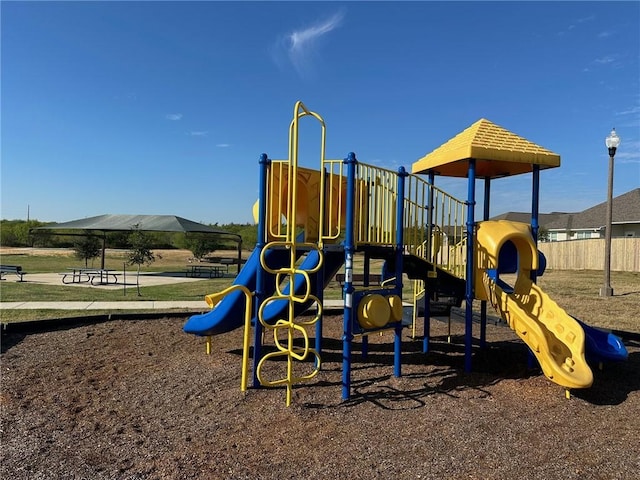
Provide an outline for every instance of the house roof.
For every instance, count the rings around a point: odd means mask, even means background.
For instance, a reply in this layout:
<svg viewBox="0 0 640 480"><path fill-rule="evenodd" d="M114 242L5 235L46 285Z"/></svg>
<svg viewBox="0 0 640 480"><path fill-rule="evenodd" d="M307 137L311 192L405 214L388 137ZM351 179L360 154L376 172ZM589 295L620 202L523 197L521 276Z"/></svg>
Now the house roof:
<svg viewBox="0 0 640 480"><path fill-rule="evenodd" d="M412 173L416 174L433 172L439 175L458 177L468 177L468 160L474 159L476 164L476 178L497 178L531 172L534 165L538 165L541 169L551 168L560 166L560 156L483 118L479 120L463 131L413 164Z"/></svg>
<svg viewBox="0 0 640 480"><path fill-rule="evenodd" d="M607 203L606 201L581 212L573 213L554 212L547 214L539 214L539 225L549 230L575 230L598 229L604 226L606 219L606 209ZM640 187L612 199L612 224L640 223ZM531 222L531 214L523 212L507 212L491 218L491 220L498 220L502 219L527 223Z"/></svg>
<svg viewBox="0 0 640 480"><path fill-rule="evenodd" d="M569 213L562 216L544 226L550 230L567 230L598 229L605 225L606 219L606 214L607 202L605 201L588 209L578 213ZM612 224L640 223L640 187L612 199Z"/></svg>
<svg viewBox="0 0 640 480"><path fill-rule="evenodd" d="M520 222L525 223L531 223L531 213L525 212L507 212L491 218L491 220L504 220ZM568 214L561 212L553 212L546 214L541 212L538 216L538 222L540 226L547 227L550 223L554 222L561 217Z"/></svg>

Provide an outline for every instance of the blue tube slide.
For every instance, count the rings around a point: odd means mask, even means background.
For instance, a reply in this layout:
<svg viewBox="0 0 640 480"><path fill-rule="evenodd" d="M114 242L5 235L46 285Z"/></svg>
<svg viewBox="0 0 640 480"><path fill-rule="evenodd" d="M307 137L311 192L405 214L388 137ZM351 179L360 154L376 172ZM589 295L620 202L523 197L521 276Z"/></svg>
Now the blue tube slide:
<svg viewBox="0 0 640 480"><path fill-rule="evenodd" d="M244 322L244 310L245 302L244 295L239 291L235 291L224 297L216 307L209 312L193 316L189 318L183 328L184 332L202 336L220 334L233 330L242 326ZM257 272L260 267L260 251L256 248L235 280L233 285L243 285L253 292L256 287ZM344 261L344 254L340 252L329 252L325 254L324 281L323 287L327 286ZM285 313L289 302L285 300L277 300L271 302L263 311L263 317L266 322L273 323ZM286 265L290 259L288 250L268 250L265 258L270 268L274 269ZM301 269L312 269L317 265L319 253L311 250L300 266ZM304 290L304 280L302 274L296 274L294 278L295 294L302 294ZM275 291L275 275L268 274L266 285L266 296L272 295ZM294 314L298 315L311 306L311 301L306 304L296 304ZM315 275L310 275L312 293L315 288ZM290 293L288 284L283 290L284 295Z"/></svg>
<svg viewBox="0 0 640 480"><path fill-rule="evenodd" d="M628 357L628 352L621 339L613 333L590 326L575 317L573 317L582 327L585 334L585 356L588 361L594 363L616 361L625 361Z"/></svg>
<svg viewBox="0 0 640 480"><path fill-rule="evenodd" d="M344 263L344 252L325 252L324 257L324 264L323 287L324 289L336 274L336 273ZM275 300L265 307L263 311L263 319L267 324L272 324L285 315L289 304L288 300L284 299L280 300ZM319 258L319 253L315 250L311 250L300 266L300 270L310 270L317 266ZM302 274L296 274L294 277L294 293L297 295L303 295L305 291L305 282ZM313 302L310 301L305 303L296 303L294 307L294 313L296 316L301 314L309 308ZM315 275L310 275L310 279L311 283L310 287L312 294L315 290ZM289 284L283 290L282 294L289 295Z"/></svg>
<svg viewBox="0 0 640 480"><path fill-rule="evenodd" d="M224 297L210 312L190 317L183 328L184 332L201 336L205 336L224 333L239 327L243 324L244 318L245 297L241 291L235 291ZM250 291L255 291L256 285L257 272L260 267L260 248L255 248L232 285L245 285ZM286 265L290 259L289 252L283 249L269 249L265 255L265 259L268 263L269 267L275 269ZM271 295L275 289L275 275L268 274L266 283L267 295Z"/></svg>

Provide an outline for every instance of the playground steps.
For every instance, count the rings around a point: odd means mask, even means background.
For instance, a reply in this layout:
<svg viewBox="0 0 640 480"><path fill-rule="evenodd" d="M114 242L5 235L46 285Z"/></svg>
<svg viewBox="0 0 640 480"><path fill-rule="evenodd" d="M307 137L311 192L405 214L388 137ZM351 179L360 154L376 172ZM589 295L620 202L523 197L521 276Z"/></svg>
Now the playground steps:
<svg viewBox="0 0 640 480"><path fill-rule="evenodd" d="M453 306L460 307L465 295L465 280L456 276L420 257L412 254L403 254L403 271L412 280L421 280L425 282L425 289L431 296L431 308L448 313ZM387 270L391 271L395 270L395 251L393 247L369 246L360 248L373 258L384 259L387 265ZM418 308L424 311L424 298L418 303Z"/></svg>

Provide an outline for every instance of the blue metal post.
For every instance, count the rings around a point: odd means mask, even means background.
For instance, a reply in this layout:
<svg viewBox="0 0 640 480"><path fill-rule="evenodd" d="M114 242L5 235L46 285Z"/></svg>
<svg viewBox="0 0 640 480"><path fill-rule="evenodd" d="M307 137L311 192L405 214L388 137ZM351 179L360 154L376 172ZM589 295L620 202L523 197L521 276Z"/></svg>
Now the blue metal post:
<svg viewBox="0 0 640 480"><path fill-rule="evenodd" d="M395 290L402 300L402 294L403 286L402 282L403 274L403 262L404 240L403 230L404 224L404 209L405 187L405 180L408 174L403 166L398 167L397 182L396 217L395 274L396 277ZM395 326L394 347L394 376L401 377L402 330L402 321L398 321Z"/></svg>
<svg viewBox="0 0 640 480"><path fill-rule="evenodd" d="M480 344L481 349L486 347L486 335L487 313L487 300L482 300L480 305L481 313L481 321ZM489 219L490 213L490 197L491 177L485 177L484 188L484 205L483 220L485 221Z"/></svg>
<svg viewBox="0 0 640 480"><path fill-rule="evenodd" d="M537 248L539 225L539 198L540 176L540 170L539 165L533 165L532 198L532 202L531 225L534 242ZM535 271L531 274L535 275ZM533 278L535 282L535 276Z"/></svg>
<svg viewBox="0 0 640 480"><path fill-rule="evenodd" d="M473 334L472 330L473 314L472 310L474 294L474 245L475 241L474 228L475 190L475 165L476 167L475 159L469 159L468 178L467 220L466 225L467 246L466 259L466 290L465 297L466 301L465 322L465 372L471 372L472 366L472 350Z"/></svg>
<svg viewBox="0 0 640 480"><path fill-rule="evenodd" d="M262 326L257 317L258 309L261 304L265 299L265 273L262 268L258 267L256 275L256 288L253 312L254 324L253 376L253 387L258 388L260 383L257 377L257 366L261 358ZM266 232L267 228L266 222L267 190L268 172L271 162L266 153L260 155L259 163L260 167L259 188L259 207L257 237L257 249L261 252L265 246L267 236Z"/></svg>
<svg viewBox="0 0 640 480"><path fill-rule="evenodd" d="M531 223L532 235L537 252L538 233L539 227L539 197L540 167L534 163L532 173L532 200ZM528 355L527 362L529 368L533 368L535 361L535 357L532 351L528 348ZM530 278L535 284L537 280L537 272L533 269L530 273Z"/></svg>
<svg viewBox="0 0 640 480"><path fill-rule="evenodd" d="M346 215L345 221L346 225L344 246L345 254L345 281L343 289L344 305L343 336L342 398L345 400L350 398L351 376L350 378L351 362L351 350L353 338L353 333L352 328L355 315L353 300L353 294L354 290L352 281L353 277L353 258L355 251L354 228L355 230L355 181L357 160L354 152L350 152L344 162L347 170Z"/></svg>
<svg viewBox="0 0 640 480"><path fill-rule="evenodd" d="M427 183L429 184L427 222L428 227L427 231L428 245L431 253L433 250L433 234L434 228L433 221L434 199L434 192L435 174L431 169L428 173ZM430 293L427 289L427 282L425 281L424 307L423 338L423 353L427 353L429 350L430 328ZM435 258L429 255L429 260L433 263L435 263Z"/></svg>

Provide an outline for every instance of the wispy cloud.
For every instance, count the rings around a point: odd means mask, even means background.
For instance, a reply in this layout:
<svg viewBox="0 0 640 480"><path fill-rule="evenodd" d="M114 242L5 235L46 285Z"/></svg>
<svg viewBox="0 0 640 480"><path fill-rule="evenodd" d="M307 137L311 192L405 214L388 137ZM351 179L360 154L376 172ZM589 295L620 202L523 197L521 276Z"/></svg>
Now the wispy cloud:
<svg viewBox="0 0 640 480"><path fill-rule="evenodd" d="M200 137L209 135L207 131L190 131L188 134L191 136Z"/></svg>
<svg viewBox="0 0 640 480"><path fill-rule="evenodd" d="M640 141L633 141L621 142L620 148L617 150L615 158L619 163L630 164L640 164Z"/></svg>
<svg viewBox="0 0 640 480"><path fill-rule="evenodd" d="M597 64L603 65L610 64L616 61L617 57L614 55L605 55L607 56L600 57L595 59L594 62Z"/></svg>
<svg viewBox="0 0 640 480"><path fill-rule="evenodd" d="M576 22L577 23L581 24L582 23L589 22L595 20L595 15L591 14L593 15L591 15L577 19Z"/></svg>
<svg viewBox="0 0 640 480"><path fill-rule="evenodd" d="M165 119L173 121L177 121L182 119L183 115L184 114L178 113L167 113L169 114L165 114Z"/></svg>
<svg viewBox="0 0 640 480"><path fill-rule="evenodd" d="M615 112L616 120L616 125L626 128L630 128L637 132L638 127L640 127L640 105L632 106L625 109ZM630 144L635 146L634 147L636 151L640 152L640 150L638 142L635 142Z"/></svg>
<svg viewBox="0 0 640 480"><path fill-rule="evenodd" d="M220 144L216 144L216 147L222 148L226 148L231 146L231 144L223 143L218 143Z"/></svg>
<svg viewBox="0 0 640 480"><path fill-rule="evenodd" d="M605 38L609 37L613 35L613 32L609 31L602 31L596 36L599 38Z"/></svg>
<svg viewBox="0 0 640 480"><path fill-rule="evenodd" d="M296 30L278 39L274 51L274 57L277 63L282 64L281 57L283 52L299 75L304 76L311 73L313 65L313 57L317 50L319 41L329 33L337 28L341 25L345 15L344 10L340 10L327 19L321 20L306 28L300 30Z"/></svg>
<svg viewBox="0 0 640 480"><path fill-rule="evenodd" d="M635 106L623 111L617 112L614 114L619 116L626 115L640 114L640 106Z"/></svg>
<svg viewBox="0 0 640 480"><path fill-rule="evenodd" d="M565 31L561 31L557 34L561 36L566 34L568 34L566 33L575 29L581 24L595 20L595 15L591 15L577 19L572 23L568 25Z"/></svg>
<svg viewBox="0 0 640 480"><path fill-rule="evenodd" d="M600 68L611 68L616 69L623 68L624 64L622 60L623 56L619 54L610 54L601 56L596 58L592 61L590 65L595 69ZM591 70L588 66L583 71L589 71Z"/></svg>

